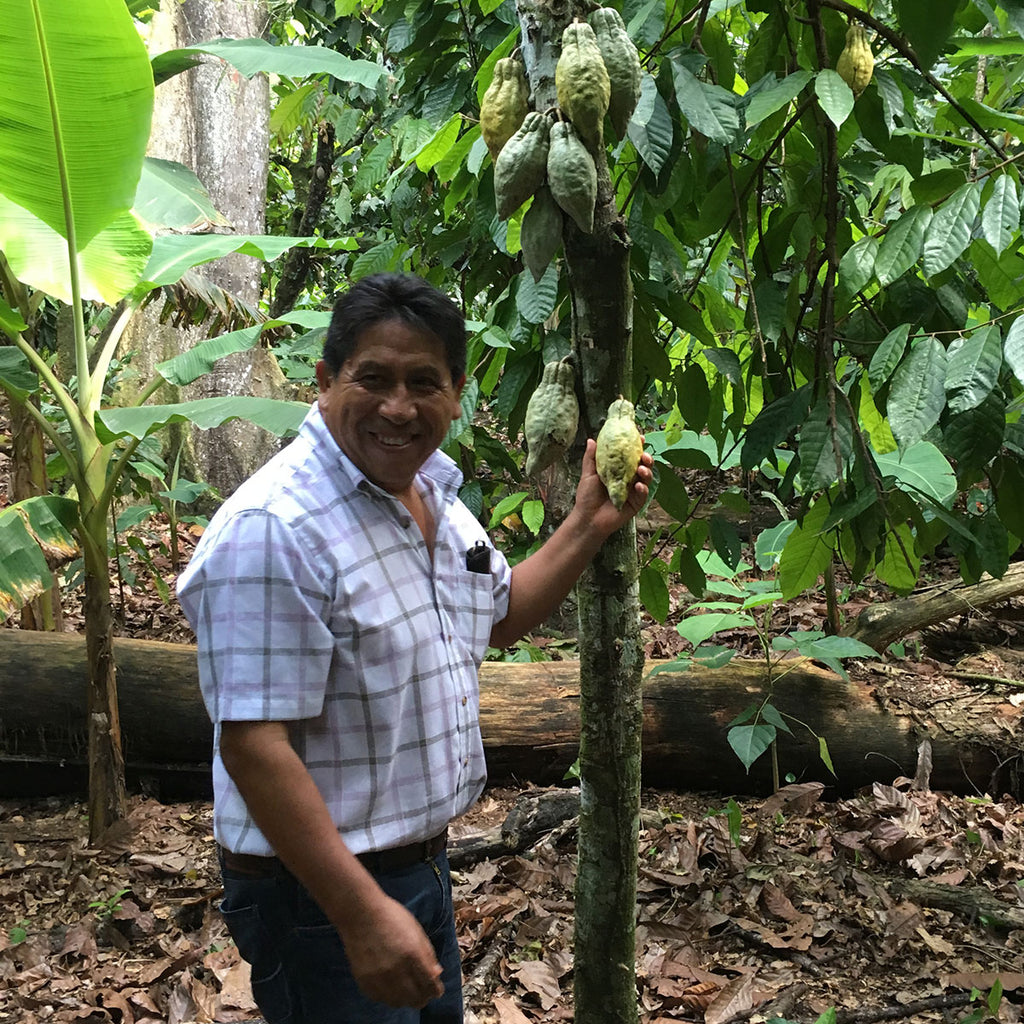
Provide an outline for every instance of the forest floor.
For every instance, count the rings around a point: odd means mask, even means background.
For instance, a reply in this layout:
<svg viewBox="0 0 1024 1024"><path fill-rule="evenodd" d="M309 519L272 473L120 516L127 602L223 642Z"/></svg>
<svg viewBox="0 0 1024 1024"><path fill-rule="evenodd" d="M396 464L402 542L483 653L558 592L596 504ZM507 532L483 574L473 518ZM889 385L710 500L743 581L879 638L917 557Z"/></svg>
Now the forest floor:
<svg viewBox="0 0 1024 1024"><path fill-rule="evenodd" d="M849 797L830 799L819 783L793 783L767 799L645 790L640 849L636 961L640 1021L646 1024L828 1020L857 1024L883 1020L1020 1022L1024 1017L1024 806L1003 792L935 792L894 772L893 778ZM176 1024L259 1020L248 990L248 975L217 911L220 890L207 801L164 804L136 793L129 817L93 848L88 843L85 804L74 797L0 801L0 1022L14 1024ZM469 1024L532 1024L572 1020L574 829L571 819L524 850L466 864L453 873ZM161 600L144 564L137 562L114 584L123 635L188 643L192 638L174 602ZM911 635L902 664L926 686L965 687L948 674L959 652ZM492 788L452 830L459 840L500 825L530 785ZM1015 625L993 611L959 624L976 637L996 630L1003 650L1024 647ZM682 646L673 626L647 620L643 629L649 656L669 657ZM785 608L802 628L821 628L825 608L810 601ZM174 593L165 537L150 542L150 564ZM1008 712L1016 714L1024 697L1018 683L1003 694ZM849 597L848 614L878 596L862 593ZM538 645L559 649L559 638L534 638ZM80 628L72 604L64 628ZM741 648L752 640L738 633L728 641Z"/></svg>

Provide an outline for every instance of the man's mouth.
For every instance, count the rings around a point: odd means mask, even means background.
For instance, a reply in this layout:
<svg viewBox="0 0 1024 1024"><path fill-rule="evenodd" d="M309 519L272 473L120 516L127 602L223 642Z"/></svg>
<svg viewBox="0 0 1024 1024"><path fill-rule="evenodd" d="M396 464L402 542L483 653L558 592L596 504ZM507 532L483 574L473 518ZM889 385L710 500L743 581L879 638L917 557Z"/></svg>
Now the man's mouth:
<svg viewBox="0 0 1024 1024"><path fill-rule="evenodd" d="M393 436L377 434L375 436L378 443L385 447L391 447L400 448L412 442L412 436Z"/></svg>

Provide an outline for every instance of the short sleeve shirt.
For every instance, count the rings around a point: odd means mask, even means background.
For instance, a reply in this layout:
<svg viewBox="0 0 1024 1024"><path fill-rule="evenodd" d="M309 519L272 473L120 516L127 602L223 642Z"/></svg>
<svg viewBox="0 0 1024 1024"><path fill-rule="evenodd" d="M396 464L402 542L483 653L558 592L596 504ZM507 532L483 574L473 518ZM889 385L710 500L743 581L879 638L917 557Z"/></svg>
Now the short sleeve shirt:
<svg viewBox="0 0 1024 1024"><path fill-rule="evenodd" d="M433 559L415 522L400 501L365 478L337 446L314 404L294 441L247 481L220 507L178 583L178 596L197 636L201 692L214 726L214 832L219 843L236 852L270 855L270 845L252 820L218 753L223 721L286 721L293 745L315 781L342 836L354 853L390 848L434 836L479 797L486 775L479 725L478 672L493 625L507 614L511 569L456 493L462 477L446 455L436 451L421 469L415 483L435 518ZM491 571L469 571L466 554L478 542L488 547Z"/></svg>

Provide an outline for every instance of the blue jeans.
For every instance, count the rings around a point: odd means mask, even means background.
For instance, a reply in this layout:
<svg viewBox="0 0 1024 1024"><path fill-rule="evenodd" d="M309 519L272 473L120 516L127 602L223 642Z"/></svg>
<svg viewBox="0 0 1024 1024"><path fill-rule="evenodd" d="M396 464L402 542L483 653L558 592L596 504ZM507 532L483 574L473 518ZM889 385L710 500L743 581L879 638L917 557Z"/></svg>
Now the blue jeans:
<svg viewBox="0 0 1024 1024"><path fill-rule="evenodd" d="M271 877L255 877L222 867L224 886L222 915L242 957L250 963L253 996L268 1024L463 1024L463 1009L460 956L456 938L448 863L443 851L434 860L374 876L383 891L406 906L421 924L433 944L442 970L444 993L421 1010L392 1008L365 997L356 986L338 933L303 886L283 867Z"/></svg>

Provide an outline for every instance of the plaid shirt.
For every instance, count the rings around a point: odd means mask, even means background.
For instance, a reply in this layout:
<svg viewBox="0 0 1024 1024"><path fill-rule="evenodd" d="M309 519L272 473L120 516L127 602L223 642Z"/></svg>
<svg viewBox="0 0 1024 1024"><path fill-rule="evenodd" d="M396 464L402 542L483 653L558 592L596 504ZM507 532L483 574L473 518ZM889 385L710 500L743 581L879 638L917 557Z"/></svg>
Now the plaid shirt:
<svg viewBox="0 0 1024 1024"><path fill-rule="evenodd" d="M219 754L222 721L288 721L291 742L313 777L341 834L355 854L430 838L472 805L483 789L486 773L478 719L478 671L492 628L507 613L510 571L506 558L491 548L491 573L467 571L466 552L477 540L489 544L485 531L455 495L462 478L449 458L436 451L416 478L436 524L433 562L410 514L396 498L369 482L338 448L314 404L295 440L238 489L215 515L178 583L178 597L197 635L201 692L214 725L214 831L218 842L234 852L270 855L271 847L253 821Z"/></svg>

